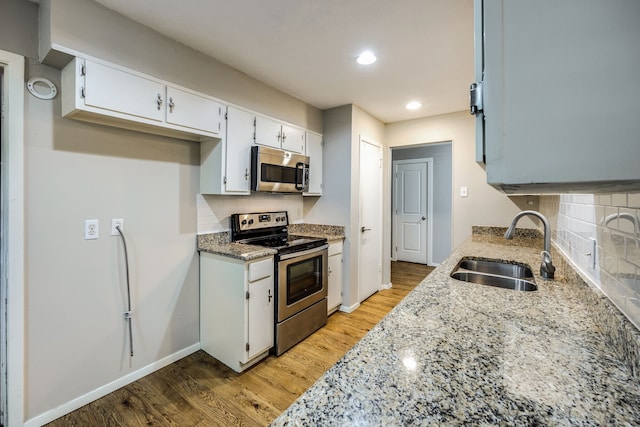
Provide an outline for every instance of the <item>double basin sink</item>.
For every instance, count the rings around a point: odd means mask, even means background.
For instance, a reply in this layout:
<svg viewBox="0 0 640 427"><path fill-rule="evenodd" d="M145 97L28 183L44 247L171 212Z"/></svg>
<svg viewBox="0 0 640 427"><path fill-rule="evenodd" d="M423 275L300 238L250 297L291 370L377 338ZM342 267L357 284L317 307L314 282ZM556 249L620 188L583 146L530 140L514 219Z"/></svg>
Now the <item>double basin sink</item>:
<svg viewBox="0 0 640 427"><path fill-rule="evenodd" d="M463 257L451 273L451 277L458 280L479 284L520 291L535 291L537 288L531 268L525 264L500 260L489 259L470 257Z"/></svg>

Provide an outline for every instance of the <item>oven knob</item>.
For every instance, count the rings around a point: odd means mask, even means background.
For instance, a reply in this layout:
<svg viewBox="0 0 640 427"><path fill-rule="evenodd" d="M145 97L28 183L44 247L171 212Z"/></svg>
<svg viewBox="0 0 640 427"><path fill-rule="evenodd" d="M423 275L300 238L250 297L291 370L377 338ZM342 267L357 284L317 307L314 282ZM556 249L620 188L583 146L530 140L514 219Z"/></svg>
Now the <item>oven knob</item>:
<svg viewBox="0 0 640 427"><path fill-rule="evenodd" d="M280 217L276 217L275 221L276 219L276 222L278 222L280 221Z"/></svg>
<svg viewBox="0 0 640 427"><path fill-rule="evenodd" d="M246 225L247 224L247 220L242 220L241 225Z"/></svg>
<svg viewBox="0 0 640 427"><path fill-rule="evenodd" d="M252 225L254 222L254 220L252 219L249 220L249 225Z"/></svg>

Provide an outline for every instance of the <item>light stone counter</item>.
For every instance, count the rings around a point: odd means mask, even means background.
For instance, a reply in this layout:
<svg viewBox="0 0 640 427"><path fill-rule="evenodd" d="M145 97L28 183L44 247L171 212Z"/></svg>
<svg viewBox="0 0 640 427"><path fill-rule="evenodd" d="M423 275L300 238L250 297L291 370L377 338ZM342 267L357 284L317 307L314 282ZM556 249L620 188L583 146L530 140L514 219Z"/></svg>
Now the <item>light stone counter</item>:
<svg viewBox="0 0 640 427"><path fill-rule="evenodd" d="M296 224L289 224L288 229L290 234L312 237L316 237L325 238L329 241L343 239L345 238L345 226L324 225L318 224L298 223Z"/></svg>
<svg viewBox="0 0 640 427"><path fill-rule="evenodd" d="M247 261L253 260L276 254L276 250L271 248L230 242L230 232L219 232L200 235L197 236L197 250ZM303 236L327 238L328 241L345 238L344 227L339 226L312 224L289 224L289 234Z"/></svg>
<svg viewBox="0 0 640 427"><path fill-rule="evenodd" d="M488 235L475 234L434 271L284 413L273 422L274 426L353 426L462 425L640 425L640 392L638 373L640 340L638 332L603 295L582 280L558 254L554 253L557 281L545 281L538 274L542 240L522 237L509 241L491 235L491 229ZM448 276L462 256L477 256L528 263L536 274L537 292L520 292L457 281Z"/></svg>
<svg viewBox="0 0 640 427"><path fill-rule="evenodd" d="M274 255L278 252L274 249L258 246L236 243L230 243L229 232L221 232L202 235L197 235L197 250L210 253L229 257L245 261L249 261Z"/></svg>

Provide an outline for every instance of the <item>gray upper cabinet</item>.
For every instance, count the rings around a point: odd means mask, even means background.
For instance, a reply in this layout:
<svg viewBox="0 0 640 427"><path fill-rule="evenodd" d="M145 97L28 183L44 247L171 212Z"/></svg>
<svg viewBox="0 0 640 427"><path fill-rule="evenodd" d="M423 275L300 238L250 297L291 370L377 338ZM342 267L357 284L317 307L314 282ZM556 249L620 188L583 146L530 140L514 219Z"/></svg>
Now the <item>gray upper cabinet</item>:
<svg viewBox="0 0 640 427"><path fill-rule="evenodd" d="M636 117L640 91L640 0L564 0L560 2L553 0L528 1L520 0L475 0L476 82L482 82L482 101L478 104L477 125L477 159L486 164L487 182L508 193L528 193L570 191L640 191L640 120Z"/></svg>

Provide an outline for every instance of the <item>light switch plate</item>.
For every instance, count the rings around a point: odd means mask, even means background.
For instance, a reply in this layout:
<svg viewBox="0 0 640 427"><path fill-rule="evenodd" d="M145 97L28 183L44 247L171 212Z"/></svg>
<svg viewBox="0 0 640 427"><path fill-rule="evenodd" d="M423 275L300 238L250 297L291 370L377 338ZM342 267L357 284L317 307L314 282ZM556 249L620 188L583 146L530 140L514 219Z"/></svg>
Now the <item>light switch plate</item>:
<svg viewBox="0 0 640 427"><path fill-rule="evenodd" d="M461 186L460 189L460 197L468 197L468 187L464 186Z"/></svg>

